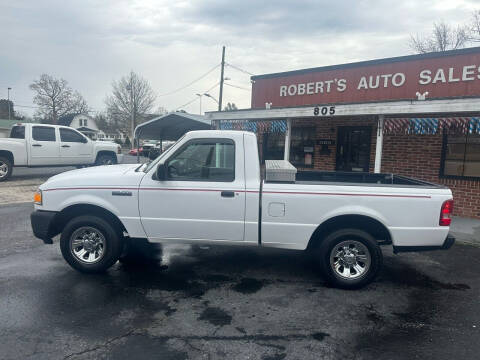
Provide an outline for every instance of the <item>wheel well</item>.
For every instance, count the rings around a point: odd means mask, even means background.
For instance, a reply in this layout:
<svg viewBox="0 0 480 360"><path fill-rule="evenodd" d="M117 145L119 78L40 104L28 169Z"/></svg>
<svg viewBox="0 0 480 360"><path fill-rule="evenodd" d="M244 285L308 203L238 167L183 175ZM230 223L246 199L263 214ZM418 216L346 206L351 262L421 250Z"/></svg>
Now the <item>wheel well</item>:
<svg viewBox="0 0 480 360"><path fill-rule="evenodd" d="M99 206L86 204L79 204L70 206L59 212L55 218L55 230L56 234L61 233L68 222L75 217L85 215L97 216L103 219L113 225L115 229L118 229L120 237L124 233L122 232L126 231L125 227L118 217L111 212Z"/></svg>
<svg viewBox="0 0 480 360"><path fill-rule="evenodd" d="M100 156L105 155L113 156L116 160L117 156L116 158L116 153L112 151L104 150L97 152L96 161L97 161Z"/></svg>
<svg viewBox="0 0 480 360"><path fill-rule="evenodd" d="M367 232L371 235L381 244L391 244L391 235L388 229L379 221L371 217L360 215L343 215L331 218L319 225L312 235L309 241L308 248L318 245L327 235L334 231L346 228L353 228L362 230Z"/></svg>
<svg viewBox="0 0 480 360"><path fill-rule="evenodd" d="M14 164L14 158L13 153L9 152L11 151L0 150L0 156L3 157L7 158L12 164L13 166Z"/></svg>

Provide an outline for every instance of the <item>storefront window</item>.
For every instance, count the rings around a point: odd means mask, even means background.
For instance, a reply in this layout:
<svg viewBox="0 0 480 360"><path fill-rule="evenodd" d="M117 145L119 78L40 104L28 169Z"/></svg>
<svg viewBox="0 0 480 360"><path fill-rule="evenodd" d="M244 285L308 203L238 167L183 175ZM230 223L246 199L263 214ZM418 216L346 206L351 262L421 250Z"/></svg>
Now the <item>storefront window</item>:
<svg viewBox="0 0 480 360"><path fill-rule="evenodd" d="M284 155L285 135L284 133L263 133L263 155L262 164L266 160L277 160L284 159Z"/></svg>
<svg viewBox="0 0 480 360"><path fill-rule="evenodd" d="M444 142L443 159L441 173L442 176L451 177L480 177L480 135L469 135L471 134L463 136L444 136Z"/></svg>
<svg viewBox="0 0 480 360"><path fill-rule="evenodd" d="M314 155L315 133L315 127L293 127L291 131L290 159L290 161L294 166L298 167L302 167L306 168L313 167L314 163Z"/></svg>

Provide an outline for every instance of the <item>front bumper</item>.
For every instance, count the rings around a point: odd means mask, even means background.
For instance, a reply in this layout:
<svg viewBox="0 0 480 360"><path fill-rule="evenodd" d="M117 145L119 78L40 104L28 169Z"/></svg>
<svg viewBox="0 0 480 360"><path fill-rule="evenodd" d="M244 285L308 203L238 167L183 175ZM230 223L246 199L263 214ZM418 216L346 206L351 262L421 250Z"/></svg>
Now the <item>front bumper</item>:
<svg viewBox="0 0 480 360"><path fill-rule="evenodd" d="M438 246L395 246L393 247L394 253L405 252L417 252L422 251L443 250L447 250L451 248L455 242L455 238L452 234L448 234L442 245Z"/></svg>
<svg viewBox="0 0 480 360"><path fill-rule="evenodd" d="M57 212L37 210L32 212L30 217L31 221L32 229L35 236L40 239L46 244L53 244L52 237L58 234L56 230L55 223L55 219Z"/></svg>

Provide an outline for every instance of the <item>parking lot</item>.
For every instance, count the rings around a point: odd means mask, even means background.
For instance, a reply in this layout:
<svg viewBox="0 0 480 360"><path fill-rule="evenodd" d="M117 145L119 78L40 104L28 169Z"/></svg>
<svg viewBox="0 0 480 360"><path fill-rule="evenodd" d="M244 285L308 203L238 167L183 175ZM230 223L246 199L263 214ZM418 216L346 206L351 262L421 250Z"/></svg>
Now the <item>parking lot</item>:
<svg viewBox="0 0 480 360"><path fill-rule="evenodd" d="M31 234L29 215L33 208L27 195L45 178L66 169L58 168L23 174L19 170L9 182L0 184L0 359L89 359L93 358L178 359L407 359L478 358L480 346L480 248L466 243L458 244L448 251L393 255L389 248L384 248L385 266L378 280L362 290L345 291L327 287L305 254L295 251L253 248L169 246L162 249L157 262L131 267L117 264L105 274L89 276L75 272L62 259L56 238L54 245L45 245ZM462 238L466 242L475 243L478 231Z"/></svg>

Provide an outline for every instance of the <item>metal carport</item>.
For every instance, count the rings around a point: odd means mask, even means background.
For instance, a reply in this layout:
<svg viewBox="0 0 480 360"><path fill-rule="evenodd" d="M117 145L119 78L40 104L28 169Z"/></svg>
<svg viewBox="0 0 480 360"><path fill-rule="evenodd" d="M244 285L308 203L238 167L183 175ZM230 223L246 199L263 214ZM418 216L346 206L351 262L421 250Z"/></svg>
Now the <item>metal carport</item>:
<svg viewBox="0 0 480 360"><path fill-rule="evenodd" d="M191 114L182 112L172 112L164 115L160 116L138 125L135 129L134 144L140 144L141 138L151 140L167 140L176 141L188 131L199 130L206 130L211 129L211 121L206 119L204 116Z"/></svg>

